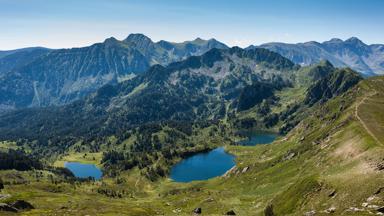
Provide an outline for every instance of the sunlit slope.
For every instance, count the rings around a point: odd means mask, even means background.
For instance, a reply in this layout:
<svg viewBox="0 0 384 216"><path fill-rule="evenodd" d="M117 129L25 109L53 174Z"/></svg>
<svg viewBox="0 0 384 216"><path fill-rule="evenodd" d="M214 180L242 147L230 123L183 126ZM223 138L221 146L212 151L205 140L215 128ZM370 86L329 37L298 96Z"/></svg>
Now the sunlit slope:
<svg viewBox="0 0 384 216"><path fill-rule="evenodd" d="M28 184L22 183L9 185L1 192L11 194L11 199L24 199L32 203L37 209L22 214L29 215L171 215L190 215L195 208L201 208L204 215L223 215L232 209L237 215L329 215L331 211L335 215L375 215L384 205L384 174L383 115L382 109L384 98L383 89L384 77L377 77L362 81L345 93L322 104L317 104L310 108L310 117L305 119L286 136L269 145L260 145L253 147L227 146L226 149L237 156L237 166L223 176L206 181L187 183L174 183L167 179L161 179L155 182L151 182L141 176L137 169L124 173L118 178L105 178L102 182L69 184L56 177L57 181L50 180L49 173L43 173L38 179L33 172L23 173L11 171L2 172L3 182L12 179L28 180Z"/></svg>
<svg viewBox="0 0 384 216"><path fill-rule="evenodd" d="M322 105L316 105L311 111L311 116L300 124L284 138L270 145L260 145L254 148L234 146L226 148L231 152L237 155L237 167L224 177L203 183L196 183L189 185L172 186L177 192L171 195L167 194L164 198L172 200L179 205L182 198L188 199L179 207L183 209L190 209L196 206L202 207L207 214L223 214L225 209L232 209L240 215L300 215L307 214L325 215L332 211L336 215L367 215L378 212L379 207L383 206L384 190L379 191L384 185L384 173L383 169L384 147L380 142L383 138L383 119L384 113L380 111L384 97L382 89L384 77L379 77L363 81L346 93L329 101ZM203 192L195 188L202 188Z"/></svg>
<svg viewBox="0 0 384 216"><path fill-rule="evenodd" d="M260 198L269 206L266 211L278 215L300 215L304 213L313 211L318 213L334 211L338 214L353 215L363 215L377 212L378 207L383 205L383 193L379 189L384 186L384 173L383 169L384 149L382 142L384 134L383 91L384 77L379 77L363 81L347 93L315 108L311 117L304 121L287 136L287 140L275 143L270 148L266 146L257 150L256 156L239 157L240 161L244 159L244 163L251 162L250 166L254 166L254 175L255 193L259 192L262 198L262 189L267 192L274 190L270 200ZM255 162L251 160L260 157Z"/></svg>

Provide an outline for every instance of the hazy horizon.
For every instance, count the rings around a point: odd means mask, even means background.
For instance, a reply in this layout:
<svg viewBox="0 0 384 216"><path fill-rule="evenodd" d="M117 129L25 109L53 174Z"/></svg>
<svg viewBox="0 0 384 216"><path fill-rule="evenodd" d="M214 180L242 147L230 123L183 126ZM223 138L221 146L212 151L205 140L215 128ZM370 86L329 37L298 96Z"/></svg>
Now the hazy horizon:
<svg viewBox="0 0 384 216"><path fill-rule="evenodd" d="M185 1L170 0L160 1L150 0L146 1L132 0L127 1L119 0L91 0L77 1L73 0L61 1L37 0L0 0L0 20L3 32L0 36L0 50L9 50L18 48L39 46L51 48L67 48L87 46L104 40L110 37L114 37L121 40L131 33L143 33L154 41L165 40L175 42L181 42L199 37L205 39L214 38L230 46L246 47L250 45L257 45L269 42L297 43L311 41L323 42L334 38L347 39L351 37L357 37L367 44L379 44L384 42L380 36L384 34L384 30L378 20L384 20L384 14L380 13L384 5L384 1L374 0L369 1L355 0L347 0L312 2L301 0L276 0L267 2L261 1L240 0L235 2L207 0Z"/></svg>

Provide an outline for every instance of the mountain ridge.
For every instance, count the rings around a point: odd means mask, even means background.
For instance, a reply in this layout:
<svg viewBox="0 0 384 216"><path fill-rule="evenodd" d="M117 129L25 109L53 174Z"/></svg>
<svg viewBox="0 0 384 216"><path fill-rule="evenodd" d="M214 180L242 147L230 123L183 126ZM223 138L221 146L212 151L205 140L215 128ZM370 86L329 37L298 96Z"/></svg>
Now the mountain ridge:
<svg viewBox="0 0 384 216"><path fill-rule="evenodd" d="M234 101L248 83L268 82L283 86L288 85L290 73L295 67L293 63L276 53L264 49L244 50L236 47L229 49L212 49L201 56L192 56L183 61L172 63L166 67L159 65L152 66L147 72L140 74L134 78L115 85L105 85L92 94L85 98L63 107L50 107L42 109L30 109L25 112L14 111L9 114L4 113L2 127L8 127L6 122L16 122L19 117L33 118L26 121L37 123L41 121L46 123L51 122L51 126L59 129L61 122L66 122L65 118L75 118L70 121L78 124L77 129L85 122L96 122L100 125L104 125L103 121L107 122L110 128L116 128L115 123L119 118L127 119L124 123L129 126L144 123L150 119L155 122L164 119L190 120L206 118L210 116L214 119L223 115L220 111L226 101ZM38 116L44 116L44 112L55 114L64 118L60 121L47 119L39 120ZM44 133L51 134L48 125ZM213 112L207 105L218 108ZM9 116L17 117L10 121ZM59 114L62 109L66 115ZM27 115L21 113L32 113ZM82 118L82 122L77 121Z"/></svg>
<svg viewBox="0 0 384 216"><path fill-rule="evenodd" d="M302 65L307 65L314 64L322 60L327 60L337 67L350 67L355 70L358 71L367 76L384 74L384 52L383 45L374 44L368 45L366 44L356 37L352 37L344 41L340 39L336 38L321 43L313 41L293 44L287 43L281 43L275 42L263 44L258 47L266 48L279 53L296 63ZM248 49L255 47L251 45Z"/></svg>
<svg viewBox="0 0 384 216"><path fill-rule="evenodd" d="M124 40L120 41L112 37L107 39L101 43L96 43L87 47L67 49L59 49L51 51L46 55L42 55L25 65L15 68L8 72L0 78L0 83L2 87L0 90L0 107L11 109L27 107L35 107L67 104L78 99L82 98L106 84L111 83L117 83L135 76L139 73L146 71L151 65L158 64L166 65L172 62L179 61L193 55L200 55L212 48L227 48L227 46L217 41L201 41L197 44L192 41L188 41L181 43L172 43L168 42L168 50L163 47L164 42L160 43L155 43L143 34L132 34Z"/></svg>
<svg viewBox="0 0 384 216"><path fill-rule="evenodd" d="M102 42L87 47L67 49L49 50L40 51L33 55L28 54L20 55L9 53L0 58L0 86L0 112L19 108L32 107L42 107L54 105L64 105L84 97L95 91L100 87L108 83L115 84L132 78L138 74L145 71L152 65L159 64L165 66L173 62L180 61L189 57L200 55L213 48L228 49L226 45L214 39L204 40L200 38L178 43L162 40L155 42L143 34L129 34L125 39L121 40L111 37ZM336 67L344 67L348 66L366 76L370 76L384 70L384 45L367 45L357 38L353 37L344 41L336 38L320 43L314 41L296 44L274 43L265 44L260 46L285 56L296 64L307 65L315 64L325 59L329 61ZM14 60L7 60L15 55ZM255 46L251 46L246 49L251 49Z"/></svg>

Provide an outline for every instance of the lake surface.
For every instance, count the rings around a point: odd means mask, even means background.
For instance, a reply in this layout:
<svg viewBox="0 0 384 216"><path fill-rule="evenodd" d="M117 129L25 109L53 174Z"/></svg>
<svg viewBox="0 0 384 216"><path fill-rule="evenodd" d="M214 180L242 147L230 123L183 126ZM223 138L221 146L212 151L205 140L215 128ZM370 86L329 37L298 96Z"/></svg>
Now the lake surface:
<svg viewBox="0 0 384 216"><path fill-rule="evenodd" d="M234 166L235 166L234 156L224 151L224 147L220 147L205 153L199 153L193 156L184 159L172 167L171 171L170 178L176 182L189 182L197 180L205 180L222 175Z"/></svg>
<svg viewBox="0 0 384 216"><path fill-rule="evenodd" d="M266 144L271 143L275 140L277 136L276 134L264 133L246 133L246 135L248 138L244 140L237 142L241 145L246 146L254 146L260 144Z"/></svg>
<svg viewBox="0 0 384 216"><path fill-rule="evenodd" d="M101 179L102 175L102 171L93 164L85 164L77 162L65 162L64 166L70 170L76 177L81 178L85 178L92 177L97 180Z"/></svg>

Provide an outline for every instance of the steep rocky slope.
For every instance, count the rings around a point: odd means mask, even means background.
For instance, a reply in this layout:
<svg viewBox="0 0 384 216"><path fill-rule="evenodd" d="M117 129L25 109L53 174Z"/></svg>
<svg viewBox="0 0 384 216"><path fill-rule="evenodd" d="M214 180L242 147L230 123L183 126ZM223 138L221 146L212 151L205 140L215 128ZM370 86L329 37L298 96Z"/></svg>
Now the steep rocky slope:
<svg viewBox="0 0 384 216"><path fill-rule="evenodd" d="M46 54L50 52L51 50L46 48L40 47L34 47L30 48L26 48L14 50L6 51L0 51L0 77L4 75L5 73L10 72L15 69L18 68L22 67L27 64L33 61L41 56Z"/></svg>
<svg viewBox="0 0 384 216"><path fill-rule="evenodd" d="M98 43L88 47L67 49L54 50L45 55L40 56L22 67L13 68L13 70L0 78L0 106L4 109L31 107L41 107L53 105L61 105L66 104L90 94L102 86L109 83L114 84L125 80L130 79L136 75L145 71L151 66L155 64L160 64L164 66L172 62L179 61L193 55L200 55L212 48L227 48L225 45L213 39L207 41L198 39L181 43L174 43L162 41L156 43L147 37L141 34L131 34L124 41L119 41L114 38L109 38L102 43ZM1 59L0 64L4 59L4 65L12 64L12 62L6 61L10 54Z"/></svg>
<svg viewBox="0 0 384 216"><path fill-rule="evenodd" d="M247 51L239 48L213 49L201 56L191 57L183 61L171 64L166 67L158 65L152 67L145 73L117 85L105 85L95 93L84 99L63 107L19 110L1 116L1 137L24 137L36 139L43 136L47 139L59 136L79 136L83 137L87 134L95 135L116 134L120 132L142 124L167 120L189 121L206 120L218 120L233 112L238 108L245 109L252 108L256 104L248 99L244 92L248 87L264 85L268 87L269 94L260 94L255 102L259 102L272 96L274 91L290 86L297 66L288 60L277 54L264 49L256 49Z"/></svg>

